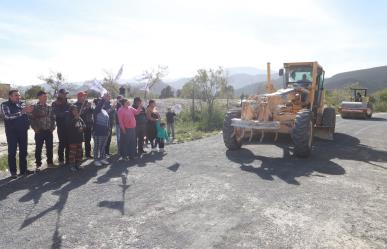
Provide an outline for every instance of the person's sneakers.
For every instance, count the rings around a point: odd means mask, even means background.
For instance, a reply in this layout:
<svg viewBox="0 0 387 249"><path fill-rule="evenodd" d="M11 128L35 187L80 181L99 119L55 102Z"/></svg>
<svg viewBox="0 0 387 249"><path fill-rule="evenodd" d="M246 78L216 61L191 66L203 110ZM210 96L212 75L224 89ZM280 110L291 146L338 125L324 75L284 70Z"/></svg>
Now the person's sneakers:
<svg viewBox="0 0 387 249"><path fill-rule="evenodd" d="M160 152L164 152L166 150L164 148L160 148L159 151Z"/></svg>
<svg viewBox="0 0 387 249"><path fill-rule="evenodd" d="M59 166L55 164L51 163L49 163L48 165L47 163L47 168L58 168Z"/></svg>
<svg viewBox="0 0 387 249"><path fill-rule="evenodd" d="M18 175L16 174L11 174L10 178L13 179L17 179L18 177Z"/></svg>
<svg viewBox="0 0 387 249"><path fill-rule="evenodd" d="M93 156L89 155L87 155L86 158L89 159L93 159Z"/></svg>
<svg viewBox="0 0 387 249"><path fill-rule="evenodd" d="M80 165L76 164L78 165L75 165L75 167L78 171L83 169Z"/></svg>
<svg viewBox="0 0 387 249"><path fill-rule="evenodd" d="M66 165L66 163L62 161L59 161L59 163L58 167L60 167Z"/></svg>
<svg viewBox="0 0 387 249"><path fill-rule="evenodd" d="M25 172L25 175L30 175L36 173L34 171L28 170Z"/></svg>
<svg viewBox="0 0 387 249"><path fill-rule="evenodd" d="M96 160L95 159L94 164L95 166L99 167L103 165L100 161Z"/></svg>
<svg viewBox="0 0 387 249"><path fill-rule="evenodd" d="M104 165L109 165L110 164L106 159L102 159L100 162Z"/></svg>
<svg viewBox="0 0 387 249"><path fill-rule="evenodd" d="M76 166L72 165L70 167L70 171L75 172L77 171Z"/></svg>
<svg viewBox="0 0 387 249"><path fill-rule="evenodd" d="M40 172L40 170L41 164L37 165L36 164L35 172Z"/></svg>

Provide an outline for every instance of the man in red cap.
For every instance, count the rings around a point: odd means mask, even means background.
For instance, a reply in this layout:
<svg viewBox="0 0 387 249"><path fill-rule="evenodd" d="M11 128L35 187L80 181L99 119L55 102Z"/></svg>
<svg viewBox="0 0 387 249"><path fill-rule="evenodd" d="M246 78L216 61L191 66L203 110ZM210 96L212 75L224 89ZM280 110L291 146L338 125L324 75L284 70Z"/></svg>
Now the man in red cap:
<svg viewBox="0 0 387 249"><path fill-rule="evenodd" d="M91 103L87 101L87 92L82 91L77 93L77 101L75 104L79 110L80 116L85 123L86 127L83 131L85 147L85 157L89 159L92 158L91 153L91 139L93 123L93 111Z"/></svg>

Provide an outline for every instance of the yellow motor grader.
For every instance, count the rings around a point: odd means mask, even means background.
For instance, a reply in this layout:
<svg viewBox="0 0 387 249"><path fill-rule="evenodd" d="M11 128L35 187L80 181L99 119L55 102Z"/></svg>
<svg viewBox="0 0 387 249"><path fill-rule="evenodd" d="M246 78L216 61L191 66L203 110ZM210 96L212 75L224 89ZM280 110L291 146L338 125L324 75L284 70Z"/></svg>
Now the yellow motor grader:
<svg viewBox="0 0 387 249"><path fill-rule="evenodd" d="M314 136L326 139L333 140L336 120L336 114L335 109L324 105L324 69L316 62L298 62L296 63L284 63L284 68L279 70L279 75L283 77L283 88L275 91L271 81L270 72L270 63L268 63L268 76L267 93L252 96L247 99L242 101L240 109L229 110L225 115L223 127L223 137L225 145L228 149L233 150L239 149L246 140L251 141L253 137L260 137L261 143L266 133L275 133L274 139L276 140L279 133L284 134L290 134L294 144L294 155L301 157L307 157L311 154L313 138Z"/></svg>

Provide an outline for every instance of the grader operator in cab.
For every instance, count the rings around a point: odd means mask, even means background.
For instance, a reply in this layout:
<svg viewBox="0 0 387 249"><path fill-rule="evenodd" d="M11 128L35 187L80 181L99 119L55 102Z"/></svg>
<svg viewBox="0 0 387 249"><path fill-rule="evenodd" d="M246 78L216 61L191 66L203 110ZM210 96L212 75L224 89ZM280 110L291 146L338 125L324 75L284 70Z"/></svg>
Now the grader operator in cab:
<svg viewBox="0 0 387 249"><path fill-rule="evenodd" d="M300 62L298 63L284 63L284 68L280 70L279 74L283 77L283 88L275 91L271 82L270 71L270 63L268 63L268 83L267 87L268 93L252 96L247 99L242 101L241 109L231 110L225 115L223 130L223 137L225 145L228 149L233 150L239 149L247 139L251 141L253 137L260 136L262 142L265 133L275 133L275 140L279 133L286 134L290 134L294 144L294 154L300 157L307 157L311 154L313 138L315 136L325 139L332 140L335 128L336 116L335 108L325 107L324 102L324 69L316 62Z"/></svg>

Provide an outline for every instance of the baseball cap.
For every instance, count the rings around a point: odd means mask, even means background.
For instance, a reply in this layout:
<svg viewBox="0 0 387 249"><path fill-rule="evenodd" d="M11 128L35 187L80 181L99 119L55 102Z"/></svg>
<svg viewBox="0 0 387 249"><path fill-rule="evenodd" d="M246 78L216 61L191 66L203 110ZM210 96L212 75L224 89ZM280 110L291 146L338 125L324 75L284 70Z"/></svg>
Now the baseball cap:
<svg viewBox="0 0 387 249"><path fill-rule="evenodd" d="M61 89L57 92L63 94L68 94L69 92L65 90L67 89L62 89L64 88Z"/></svg>
<svg viewBox="0 0 387 249"><path fill-rule="evenodd" d="M87 92L83 91L77 93L77 97L87 96L85 95L87 95Z"/></svg>
<svg viewBox="0 0 387 249"><path fill-rule="evenodd" d="M37 97L41 96L42 95L47 94L45 91L41 90L37 93Z"/></svg>

